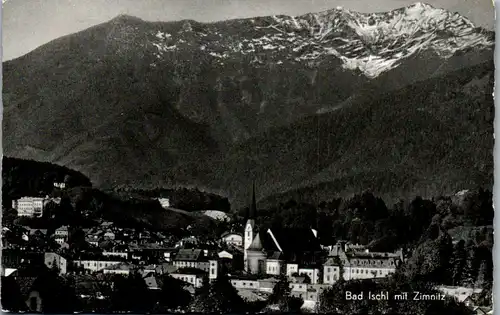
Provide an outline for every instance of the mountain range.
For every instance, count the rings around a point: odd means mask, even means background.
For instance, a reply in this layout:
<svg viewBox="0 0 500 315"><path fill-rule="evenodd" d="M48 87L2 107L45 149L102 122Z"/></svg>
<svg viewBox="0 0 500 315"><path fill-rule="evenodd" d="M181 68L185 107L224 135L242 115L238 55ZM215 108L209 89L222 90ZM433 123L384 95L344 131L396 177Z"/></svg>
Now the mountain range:
<svg viewBox="0 0 500 315"><path fill-rule="evenodd" d="M19 58L3 63L4 155L57 163L82 172L101 188L130 186L144 188L176 186L194 186L228 196L236 207L248 203L251 184L255 179L259 198L301 191L316 194L318 199L347 195L368 189L391 200L401 197L428 196L480 186L491 186L493 179L493 135L494 33L474 26L466 17L422 3L387 12L366 14L339 8L297 16L272 16L204 23L188 20L172 22L148 22L132 16L121 15L105 23L52 41Z"/></svg>

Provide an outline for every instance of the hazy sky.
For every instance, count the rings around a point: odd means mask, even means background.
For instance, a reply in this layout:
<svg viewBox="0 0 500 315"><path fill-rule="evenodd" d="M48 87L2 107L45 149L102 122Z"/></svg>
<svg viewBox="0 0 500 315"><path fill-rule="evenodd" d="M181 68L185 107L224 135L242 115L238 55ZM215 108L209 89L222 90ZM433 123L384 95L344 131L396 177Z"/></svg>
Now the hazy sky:
<svg viewBox="0 0 500 315"><path fill-rule="evenodd" d="M61 36L76 32L111 19L119 14L124 13L152 21L168 21L186 19L193 19L199 21L212 21L236 18L279 14L294 15L325 10L341 6L355 11L366 12L385 11L406 6L418 0L7 0L3 0L2 12L3 60L8 60L23 55L41 45ZM492 0L429 0L424 2L439 7L458 12L472 20L476 25L494 29L494 11Z"/></svg>

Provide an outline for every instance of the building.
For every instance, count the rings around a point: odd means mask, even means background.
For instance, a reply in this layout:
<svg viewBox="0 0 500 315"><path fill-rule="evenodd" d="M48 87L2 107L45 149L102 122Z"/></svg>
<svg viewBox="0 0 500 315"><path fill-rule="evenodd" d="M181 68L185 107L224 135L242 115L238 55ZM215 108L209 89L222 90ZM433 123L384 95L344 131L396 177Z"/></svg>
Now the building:
<svg viewBox="0 0 500 315"><path fill-rule="evenodd" d="M238 246L240 247L243 246L243 237L241 234L235 233L224 233L221 237L222 242L223 242L229 245Z"/></svg>
<svg viewBox="0 0 500 315"><path fill-rule="evenodd" d="M86 270L90 272L95 272L100 271L108 267L119 264L123 262L122 260L110 257L102 257L98 258L79 259L72 261L72 267L75 269L81 269Z"/></svg>
<svg viewBox="0 0 500 315"><path fill-rule="evenodd" d="M12 202L12 208L16 210L19 216L32 217L42 217L46 198L40 197L23 197L19 199Z"/></svg>
<svg viewBox="0 0 500 315"><path fill-rule="evenodd" d="M105 240L115 240L115 233L110 230L109 230L104 233L103 238Z"/></svg>
<svg viewBox="0 0 500 315"><path fill-rule="evenodd" d="M67 226L62 226L55 230L54 236L54 240L60 245L68 241L68 237L69 233L68 228Z"/></svg>
<svg viewBox="0 0 500 315"><path fill-rule="evenodd" d="M328 284L333 284L342 276L344 280L381 278L386 277L395 272L398 265L403 261L402 252L390 253L384 253L370 252L367 250L361 251L351 250L346 252L346 247L344 242L338 242L330 253L331 255L324 264L323 269L323 283Z"/></svg>
<svg viewBox="0 0 500 315"><path fill-rule="evenodd" d="M108 265L108 266L103 268L102 270L104 274L114 274L127 276L133 271L135 267L133 264L126 262L120 262L120 263L112 265Z"/></svg>
<svg viewBox="0 0 500 315"><path fill-rule="evenodd" d="M159 198L157 199L162 207L165 208L165 209L170 207L170 199L168 198Z"/></svg>
<svg viewBox="0 0 500 315"><path fill-rule="evenodd" d="M124 259L126 259L129 257L129 253L124 251L103 251L102 254L103 256L108 257L116 257Z"/></svg>
<svg viewBox="0 0 500 315"><path fill-rule="evenodd" d="M219 265L217 260L209 260L209 278L210 280L214 280L218 278L219 269Z"/></svg>
<svg viewBox="0 0 500 315"><path fill-rule="evenodd" d="M63 182L54 182L53 184L55 188L61 189L61 190L66 188L66 184Z"/></svg>
<svg viewBox="0 0 500 315"><path fill-rule="evenodd" d="M88 235L85 237L85 241L90 244L94 246L98 246L100 239L98 235Z"/></svg>
<svg viewBox="0 0 500 315"><path fill-rule="evenodd" d="M68 226L62 226L55 230L55 231L54 235L59 236L68 237L69 233L68 228Z"/></svg>
<svg viewBox="0 0 500 315"><path fill-rule="evenodd" d="M49 252L51 253L45 253L44 256L44 261L45 265L49 268L56 268L59 270L59 274L65 274L67 273L68 263L67 259L56 253Z"/></svg>
<svg viewBox="0 0 500 315"><path fill-rule="evenodd" d="M203 278L207 276L207 272L196 268L180 268L175 272L170 274L171 277L175 278L188 283L192 285L196 288L202 287L203 283Z"/></svg>
<svg viewBox="0 0 500 315"><path fill-rule="evenodd" d="M181 268L196 268L204 271L205 272L209 272L210 266L209 262L208 253L206 250L196 249L180 249L173 261L174 266Z"/></svg>

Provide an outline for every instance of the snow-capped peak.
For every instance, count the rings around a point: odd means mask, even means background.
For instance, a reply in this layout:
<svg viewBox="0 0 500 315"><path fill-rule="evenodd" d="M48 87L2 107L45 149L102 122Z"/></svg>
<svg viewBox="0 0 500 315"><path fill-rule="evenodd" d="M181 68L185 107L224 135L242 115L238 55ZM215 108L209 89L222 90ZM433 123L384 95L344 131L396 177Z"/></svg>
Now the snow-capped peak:
<svg viewBox="0 0 500 315"><path fill-rule="evenodd" d="M495 44L492 36L483 30L476 28L471 21L457 13L453 13L422 2L418 2L409 6L388 12L368 13L355 12L341 7L316 13L310 13L298 16L286 16L282 15L244 20L240 20L246 29L236 35L227 36L223 21L212 29L197 33L184 24L183 31L189 30L195 38L193 43L203 51L223 64L223 59L245 55L250 55L256 66L264 59L281 66L285 61L318 64L329 59L340 59L346 69L358 69L368 77L375 77L398 66L405 59L421 51L430 51L445 59L451 57L460 51L473 48L482 49L489 49ZM161 41L154 44L158 49L160 55L168 51L177 49L182 39L174 34L168 39L161 36L161 29L151 34ZM207 34L211 34L212 41L205 41Z"/></svg>

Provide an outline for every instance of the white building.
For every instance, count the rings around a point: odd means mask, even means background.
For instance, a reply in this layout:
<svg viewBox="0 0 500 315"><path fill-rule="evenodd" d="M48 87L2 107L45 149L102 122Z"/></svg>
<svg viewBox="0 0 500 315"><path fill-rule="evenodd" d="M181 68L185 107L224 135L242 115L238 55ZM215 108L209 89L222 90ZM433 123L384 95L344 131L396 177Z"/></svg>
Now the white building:
<svg viewBox="0 0 500 315"><path fill-rule="evenodd" d="M185 270L181 269L178 271L170 274L170 276L176 279L183 281L192 285L196 288L198 288L202 287L203 283L203 278L206 274L206 273L200 270L201 271L191 270Z"/></svg>
<svg viewBox="0 0 500 315"><path fill-rule="evenodd" d="M388 276L396 271L396 267L401 263L403 258L401 251L394 253L384 253L370 252L367 250L357 252L356 250L347 251L344 243L337 243L331 253L332 255L326 262L323 267L323 283L328 284L333 284L342 276L344 280L382 278Z"/></svg>
<svg viewBox="0 0 500 315"><path fill-rule="evenodd" d="M80 268L94 272L100 271L111 266L120 264L123 261L100 258L102 259L75 260L73 261L73 265Z"/></svg>
<svg viewBox="0 0 500 315"><path fill-rule="evenodd" d="M311 282L311 284L318 284L320 280L320 272L321 272L319 268L307 268L303 267L305 268L299 268L298 274L301 275L307 275L309 278Z"/></svg>
<svg viewBox="0 0 500 315"><path fill-rule="evenodd" d="M165 209L170 207L170 199L168 198L160 198L156 199L158 200L163 208L165 208Z"/></svg>
<svg viewBox="0 0 500 315"><path fill-rule="evenodd" d="M225 243L229 245L233 245L241 247L242 245L243 247L243 238L241 234L235 233L226 233L222 235L222 241Z"/></svg>
<svg viewBox="0 0 500 315"><path fill-rule="evenodd" d="M53 184L55 188L61 189L65 189L66 185L64 182L54 182L54 184Z"/></svg>
<svg viewBox="0 0 500 315"><path fill-rule="evenodd" d="M46 198L40 197L23 197L19 199L12 202L12 208L16 210L19 216L32 217L42 217Z"/></svg>
<svg viewBox="0 0 500 315"><path fill-rule="evenodd" d="M130 274L134 266L131 264L127 262L121 262L121 263L113 265L111 265L102 269L104 274L115 274L127 276Z"/></svg>

